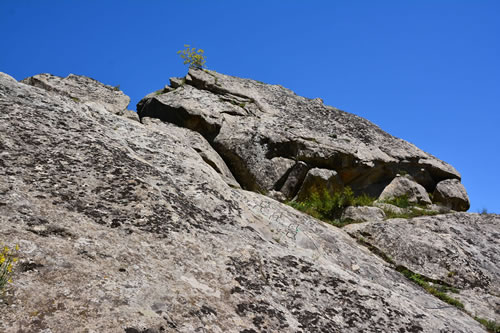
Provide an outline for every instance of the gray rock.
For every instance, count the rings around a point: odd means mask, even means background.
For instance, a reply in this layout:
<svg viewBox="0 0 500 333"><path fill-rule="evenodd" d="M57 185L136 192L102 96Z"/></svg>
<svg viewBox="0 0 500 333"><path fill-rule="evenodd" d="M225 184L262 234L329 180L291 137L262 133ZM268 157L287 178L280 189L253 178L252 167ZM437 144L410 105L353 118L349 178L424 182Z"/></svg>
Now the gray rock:
<svg viewBox="0 0 500 333"><path fill-rule="evenodd" d="M48 74L40 74L22 80L21 82L56 93L56 94L69 97L76 102L93 104L94 103L101 105L108 111L115 114L122 114L126 109L131 99L117 88L103 84L93 79L88 77L71 74L64 78Z"/></svg>
<svg viewBox="0 0 500 333"><path fill-rule="evenodd" d="M466 191L464 187L458 180L454 179L448 179L438 183L435 190L433 194L433 198L434 202L439 203L453 210L458 211L466 211L470 208L470 204L468 196Z"/></svg>
<svg viewBox="0 0 500 333"><path fill-rule="evenodd" d="M130 110L125 110L119 115L122 115L124 117L134 121L140 122L139 116L138 116L137 112Z"/></svg>
<svg viewBox="0 0 500 333"><path fill-rule="evenodd" d="M304 181L295 199L295 200L299 201L303 201L309 198L314 193L321 195L325 192L328 192L332 197L335 192L342 191L343 185L338 173L332 170L323 169L317 168L313 168L308 171Z"/></svg>
<svg viewBox="0 0 500 333"><path fill-rule="evenodd" d="M99 106L75 102L67 96L19 83L0 72L0 233L7 245L20 244L19 264L14 267L13 282L7 290L0 305L0 332L70 332L74 331L107 332L161 331L170 332L259 332L331 332L432 331L484 332L483 328L467 314L452 308L411 283L361 246L344 232L260 194L230 187L219 173L201 157L197 150L198 140L185 129L183 135L173 124L138 123L111 113Z"/></svg>
<svg viewBox="0 0 500 333"><path fill-rule="evenodd" d="M391 204L386 203L377 201L375 201L374 204L374 206L379 208L383 210L384 211L389 211L396 214L402 214L406 212L407 212L407 210L396 206Z"/></svg>
<svg viewBox="0 0 500 333"><path fill-rule="evenodd" d="M148 97L141 101L137 107L140 117L155 117L199 132L210 142L226 162L240 184L246 189L264 192L275 189L276 183L268 179L273 166L269 161L277 156L305 163L308 167L336 170L344 184L351 187L356 193L366 193L377 197L398 172L405 171L431 192L439 181L450 178L460 179L460 175L453 167L403 140L393 137L365 119L325 105L318 99L312 100L298 96L291 91L280 86L263 84L252 80L237 78L206 70L191 69L185 79L185 84L174 91L158 96Z"/></svg>
<svg viewBox="0 0 500 333"><path fill-rule="evenodd" d="M351 221L358 222L381 221L385 219L385 214L383 210L377 207L363 206L356 207L354 206L350 206L345 209L342 215L342 220L346 220Z"/></svg>
<svg viewBox="0 0 500 333"><path fill-rule="evenodd" d="M309 169L306 163L299 161L291 168L289 174L285 176L286 180L280 188L280 192L282 192L285 196L285 197L290 199L294 197L297 193L300 187L304 180Z"/></svg>
<svg viewBox="0 0 500 333"><path fill-rule="evenodd" d="M407 196L410 203L430 204L432 203L427 192L423 186L408 178L403 176L396 176L388 186L384 188L378 199L379 200L386 200L396 198L396 197Z"/></svg>
<svg viewBox="0 0 500 333"><path fill-rule="evenodd" d="M442 281L458 289L459 294L449 293L450 296L459 300L465 305L465 309L473 315L500 322L500 315L498 311L500 303L500 239L499 235L500 225L500 215L486 214L455 213L451 214L413 218L412 220L396 219L380 222L372 222L347 226L342 228L353 236L360 237L380 250L391 258L395 263L432 279Z"/></svg>
<svg viewBox="0 0 500 333"><path fill-rule="evenodd" d="M160 120L153 118L143 118L142 123L150 129L160 133L168 132L176 137L181 141L189 145L201 158L201 159L216 171L228 185L236 188L240 188L240 186L233 176L231 172L221 158L213 149L210 145L199 133L167 123L161 122Z"/></svg>

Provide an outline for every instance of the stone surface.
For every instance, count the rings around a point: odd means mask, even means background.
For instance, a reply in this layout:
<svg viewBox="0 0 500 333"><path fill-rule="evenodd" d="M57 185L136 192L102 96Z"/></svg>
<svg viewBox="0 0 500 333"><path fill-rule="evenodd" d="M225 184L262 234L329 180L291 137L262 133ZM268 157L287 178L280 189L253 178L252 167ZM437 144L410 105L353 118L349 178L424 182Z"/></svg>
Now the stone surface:
<svg viewBox="0 0 500 333"><path fill-rule="evenodd" d="M384 211L380 208L376 207L364 206L354 207L356 206L351 206L346 208L342 215L342 220L346 220L358 222L381 221L385 219L385 215Z"/></svg>
<svg viewBox="0 0 500 333"><path fill-rule="evenodd" d="M157 96L149 96L141 101L137 107L140 117L155 117L199 132L210 142L226 162L240 184L246 189L262 192L276 189L276 183L269 178L278 177L274 172L272 158L280 157L305 163L308 169L315 168L336 170L345 185L349 186L357 193L364 193L377 197L399 172L405 171L431 192L439 181L451 178L460 179L460 175L453 167L403 140L393 137L365 119L323 104L321 99L309 99L298 96L289 90L277 85L267 85L256 81L223 75L214 71L191 69L181 86L179 77L171 81L175 91Z"/></svg>
<svg viewBox="0 0 500 333"><path fill-rule="evenodd" d="M466 191L463 185L459 181L452 179L448 179L438 183L435 190L433 194L433 198L434 202L439 203L453 210L458 211L466 211L470 208L470 204L468 196Z"/></svg>
<svg viewBox="0 0 500 333"><path fill-rule="evenodd" d="M291 168L289 174L286 176L286 180L280 188L280 190L286 198L292 198L296 195L306 176L309 169L306 163L299 161Z"/></svg>
<svg viewBox="0 0 500 333"><path fill-rule="evenodd" d="M379 208L385 211L389 211L396 214L402 214L406 212L407 210L403 208L398 207L394 205L382 202L376 201L374 202L374 206Z"/></svg>
<svg viewBox="0 0 500 333"><path fill-rule="evenodd" d="M343 229L357 237L361 237L392 258L395 263L406 267L415 272L435 280L439 280L459 289L459 294L449 293L450 296L458 299L464 303L466 310L472 314L500 322L500 215L488 214L457 213L451 214L414 218L410 220L398 219L389 220L382 222L372 222L347 226Z"/></svg>
<svg viewBox="0 0 500 333"><path fill-rule="evenodd" d="M484 332L482 326L466 313L450 307L410 282L338 228L325 224L265 196L229 186L223 176L219 161L219 173L214 167L216 158L205 159L199 154L211 145L201 136L173 125L148 122L142 114L143 124L113 114L99 104L79 103L64 94L19 83L5 74L0 74L0 228L1 242L20 245L19 263L14 269L13 281L0 304L0 332L264 332Z"/></svg>
<svg viewBox="0 0 500 333"><path fill-rule="evenodd" d="M338 173L332 170L316 168L313 168L308 171L296 197L296 201L303 201L308 199L312 194L316 194L321 195L325 192L327 192L331 195L343 189L343 185Z"/></svg>
<svg viewBox="0 0 500 333"><path fill-rule="evenodd" d="M21 82L69 97L76 102L92 104L96 103L103 106L108 111L117 114L121 114L125 112L130 100L130 98L117 88L103 84L93 79L88 77L71 74L64 78L48 74L40 74L25 79Z"/></svg>
<svg viewBox="0 0 500 333"><path fill-rule="evenodd" d="M379 200L389 200L394 198L403 196L407 196L408 202L413 203L428 204L432 203L426 190L423 186L408 178L404 176L396 176L391 182L388 186L384 188L378 199Z"/></svg>

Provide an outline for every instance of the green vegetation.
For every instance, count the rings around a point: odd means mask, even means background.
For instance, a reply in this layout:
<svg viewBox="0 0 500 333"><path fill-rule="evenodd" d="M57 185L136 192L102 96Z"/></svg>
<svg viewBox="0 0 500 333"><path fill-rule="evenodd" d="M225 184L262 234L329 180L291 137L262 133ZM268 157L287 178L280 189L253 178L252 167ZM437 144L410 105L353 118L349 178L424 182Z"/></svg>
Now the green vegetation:
<svg viewBox="0 0 500 333"><path fill-rule="evenodd" d="M407 195L404 195L384 200L382 202L394 205L395 206L402 208L407 208L411 206L411 203L410 203Z"/></svg>
<svg viewBox="0 0 500 333"><path fill-rule="evenodd" d="M15 255L20 248L17 244L14 251L5 245L0 253L0 292L3 292L7 284L12 282L10 276L12 272L14 263L19 259Z"/></svg>
<svg viewBox="0 0 500 333"><path fill-rule="evenodd" d="M425 206L409 202L408 195L402 195L394 198L383 200L382 202L396 206L405 210L404 212L396 212L387 207L383 209L387 219L398 218L403 218L407 219L422 216L431 216L436 215L439 213L434 211L428 210Z"/></svg>
<svg viewBox="0 0 500 333"><path fill-rule="evenodd" d="M500 324L493 321L482 318L476 316L474 319L483 325L489 331L487 332L496 333L500 333Z"/></svg>
<svg viewBox="0 0 500 333"><path fill-rule="evenodd" d="M191 68L196 68L201 69L205 67L206 60L204 54L204 50L202 49L191 48L190 45L184 45L185 49L177 52L184 61L184 64L189 64L190 69Z"/></svg>
<svg viewBox="0 0 500 333"><path fill-rule="evenodd" d="M71 97L71 99L75 102L79 103L80 101L81 100L76 97Z"/></svg>
<svg viewBox="0 0 500 333"><path fill-rule="evenodd" d="M458 300L447 295L446 292L451 292L458 293L457 289L438 281L430 279L422 275L413 272L406 268L402 266L397 266L396 270L402 274L407 278L423 288L428 292L433 295L445 302L458 308L464 309L464 305Z"/></svg>
<svg viewBox="0 0 500 333"><path fill-rule="evenodd" d="M420 208L412 207L407 210L407 211L400 213L394 212L393 210L389 209L384 209L384 213L385 213L387 219L398 218L403 218L408 219L421 216L433 216L439 214L438 212L432 211L426 209Z"/></svg>
<svg viewBox="0 0 500 333"><path fill-rule="evenodd" d="M368 206L372 205L375 199L366 195L355 197L353 192L350 187L345 187L343 191L336 192L332 195L326 190L319 194L318 191L312 191L311 195L306 200L298 202L292 201L288 202L289 205L316 218L336 226L340 227L353 222L347 221L342 221L341 218L342 213L347 206Z"/></svg>
<svg viewBox="0 0 500 333"><path fill-rule="evenodd" d="M115 91L120 91L120 85L116 85L118 86L114 86L113 89Z"/></svg>

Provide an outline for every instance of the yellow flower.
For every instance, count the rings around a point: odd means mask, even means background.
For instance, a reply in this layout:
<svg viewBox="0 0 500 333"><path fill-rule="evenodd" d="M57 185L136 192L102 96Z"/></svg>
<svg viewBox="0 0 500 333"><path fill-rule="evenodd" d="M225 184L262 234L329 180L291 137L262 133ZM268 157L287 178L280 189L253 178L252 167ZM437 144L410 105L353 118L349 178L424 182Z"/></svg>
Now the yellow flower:
<svg viewBox="0 0 500 333"><path fill-rule="evenodd" d="M0 264L4 264L2 263L5 262L5 257L1 256L0 259Z"/></svg>
<svg viewBox="0 0 500 333"><path fill-rule="evenodd" d="M17 252L18 250L19 252L19 246L17 243L15 248Z"/></svg>

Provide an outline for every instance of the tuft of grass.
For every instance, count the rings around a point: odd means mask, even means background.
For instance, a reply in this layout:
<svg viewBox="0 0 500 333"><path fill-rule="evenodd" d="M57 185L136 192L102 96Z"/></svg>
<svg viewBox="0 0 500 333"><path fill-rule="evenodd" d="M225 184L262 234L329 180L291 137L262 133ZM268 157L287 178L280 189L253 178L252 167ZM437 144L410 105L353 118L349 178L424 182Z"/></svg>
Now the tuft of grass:
<svg viewBox="0 0 500 333"><path fill-rule="evenodd" d="M491 333L500 333L500 324L494 321L490 320L489 320L475 316L474 319L480 323Z"/></svg>
<svg viewBox="0 0 500 333"><path fill-rule="evenodd" d="M15 251L11 250L8 246L4 246L0 254L0 291L3 292L7 284L12 282L11 276L14 264L19 259L15 256L19 250L19 246L16 244Z"/></svg>
<svg viewBox="0 0 500 333"><path fill-rule="evenodd" d="M120 91L120 85L116 85L118 86L114 86L113 89L115 91Z"/></svg>
<svg viewBox="0 0 500 333"><path fill-rule="evenodd" d="M360 196L356 197L350 187L345 187L343 191L335 192L332 196L328 191L324 190L320 195L317 191L311 191L311 195L306 200L298 202L294 201L286 202L292 207L323 221L338 227L344 226L354 222L341 220L341 216L346 207L351 206L371 206L376 199L364 194Z"/></svg>
<svg viewBox="0 0 500 333"><path fill-rule="evenodd" d="M79 103L80 101L81 100L76 97L71 97L71 98L74 102Z"/></svg>
<svg viewBox="0 0 500 333"><path fill-rule="evenodd" d="M408 197L407 195L404 195L396 197L389 199L383 200L382 202L394 205L395 206L402 208L406 208L410 207L411 203L409 202Z"/></svg>
<svg viewBox="0 0 500 333"><path fill-rule="evenodd" d="M402 274L410 280L423 288L428 292L436 297L449 304L461 309L464 309L464 305L458 300L447 295L446 292L458 292L457 289L438 281L430 279L420 274L413 272L405 267L403 266L397 266L396 270Z"/></svg>
<svg viewBox="0 0 500 333"><path fill-rule="evenodd" d="M413 207L408 211L403 213L397 213L389 209L384 209L384 213L385 213L387 219L398 218L403 218L408 219L421 216L432 216L440 214L437 212L424 209L417 209Z"/></svg>

